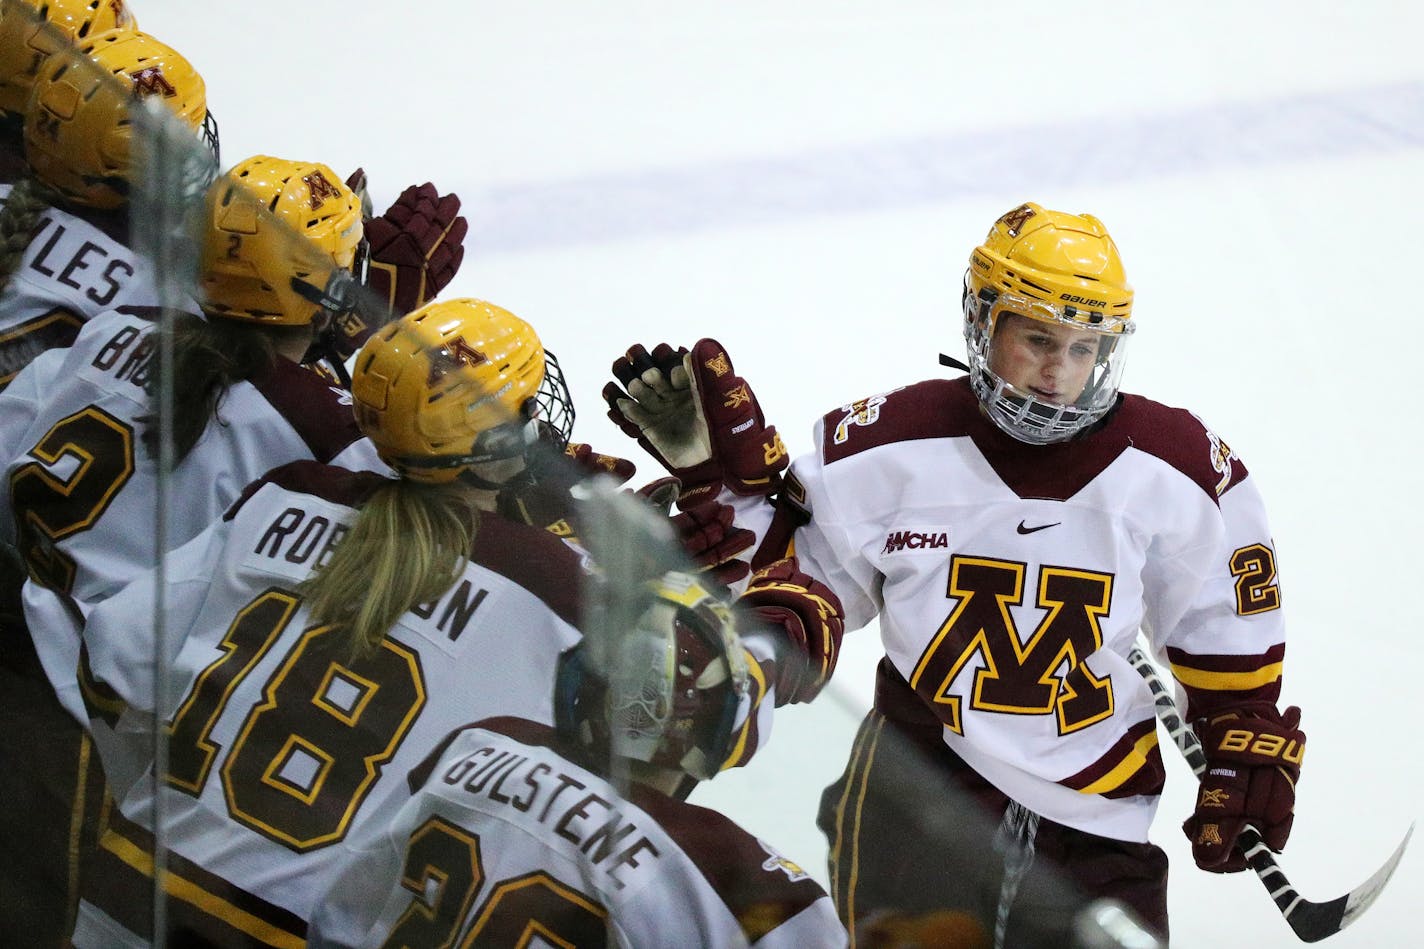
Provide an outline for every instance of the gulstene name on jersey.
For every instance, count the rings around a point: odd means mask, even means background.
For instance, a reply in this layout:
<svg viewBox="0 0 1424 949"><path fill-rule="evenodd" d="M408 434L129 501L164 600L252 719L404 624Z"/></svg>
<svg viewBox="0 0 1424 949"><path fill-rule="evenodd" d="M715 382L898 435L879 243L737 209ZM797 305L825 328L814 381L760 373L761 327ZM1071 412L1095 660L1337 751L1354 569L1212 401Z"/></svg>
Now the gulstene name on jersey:
<svg viewBox="0 0 1424 949"><path fill-rule="evenodd" d="M446 784L520 812L574 846L587 857L592 865L606 872L611 882L620 890L628 884L617 875L624 867L637 868L661 857L661 853L642 831L607 799L589 790L583 782L543 761L494 746L483 746L453 762L440 778Z"/></svg>

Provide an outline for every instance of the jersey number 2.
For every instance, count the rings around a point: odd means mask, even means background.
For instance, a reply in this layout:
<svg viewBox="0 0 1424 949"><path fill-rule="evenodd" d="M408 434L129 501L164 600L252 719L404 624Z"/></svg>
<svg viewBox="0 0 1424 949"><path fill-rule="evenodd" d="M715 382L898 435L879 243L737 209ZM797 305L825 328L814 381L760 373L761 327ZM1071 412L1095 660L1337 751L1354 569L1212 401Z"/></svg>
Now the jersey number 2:
<svg viewBox="0 0 1424 949"><path fill-rule="evenodd" d="M467 917L474 919L459 949L483 949L528 945L536 935L542 944L563 946L572 949L600 949L607 945L606 909L591 898L567 886L541 870L495 883L476 911L469 910L485 881L478 836L434 815L421 825L409 839L401 881L403 887L416 895L382 946L455 946L455 938Z"/></svg>

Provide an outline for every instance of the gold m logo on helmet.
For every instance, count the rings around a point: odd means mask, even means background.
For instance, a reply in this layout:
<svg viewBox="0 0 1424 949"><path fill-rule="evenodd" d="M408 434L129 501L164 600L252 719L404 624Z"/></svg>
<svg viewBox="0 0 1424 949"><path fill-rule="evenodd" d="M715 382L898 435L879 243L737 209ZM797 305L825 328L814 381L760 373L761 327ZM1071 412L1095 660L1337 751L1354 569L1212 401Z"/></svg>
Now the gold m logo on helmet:
<svg viewBox="0 0 1424 949"><path fill-rule="evenodd" d="M1224 808L1231 797L1227 789L1212 788L1210 789L1204 789L1202 793L1199 806Z"/></svg>
<svg viewBox="0 0 1424 949"><path fill-rule="evenodd" d="M178 97L177 91L162 73L161 67L153 65L129 74L132 84L132 94L135 99L144 98L155 95L159 95L170 98Z"/></svg>
<svg viewBox="0 0 1424 949"><path fill-rule="evenodd" d="M310 208L315 209L319 208L326 199L340 196L340 190L319 171L315 171L303 177L303 182L308 186L310 198Z"/></svg>
<svg viewBox="0 0 1424 949"><path fill-rule="evenodd" d="M472 368L488 361L487 356L475 348L459 335L445 343L443 348L431 354L427 386L432 386L449 371L463 365Z"/></svg>
<svg viewBox="0 0 1424 949"><path fill-rule="evenodd" d="M728 357L725 353L719 353L718 355L706 361L705 366L718 377L726 375L730 370L730 365Z"/></svg>
<svg viewBox="0 0 1424 949"><path fill-rule="evenodd" d="M1028 204L1024 204L1004 214L997 223L1002 224L1009 235L1016 237L1024 223L1036 213Z"/></svg>

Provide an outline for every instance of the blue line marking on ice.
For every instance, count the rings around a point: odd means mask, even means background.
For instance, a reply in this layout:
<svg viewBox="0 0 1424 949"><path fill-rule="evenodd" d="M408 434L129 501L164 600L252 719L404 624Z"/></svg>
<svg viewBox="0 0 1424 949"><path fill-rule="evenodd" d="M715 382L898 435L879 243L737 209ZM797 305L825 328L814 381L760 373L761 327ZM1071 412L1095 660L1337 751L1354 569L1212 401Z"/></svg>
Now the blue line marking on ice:
<svg viewBox="0 0 1424 949"><path fill-rule="evenodd" d="M771 224L821 215L906 209L987 194L1038 194L1070 188L1369 155L1424 145L1424 83L1410 82L1236 103L1219 103L1175 112L1094 122L1089 118L1033 127L1007 128L823 149L776 158L745 159L615 173L560 182L491 189L475 197L467 212L480 253L532 252L566 246Z"/></svg>

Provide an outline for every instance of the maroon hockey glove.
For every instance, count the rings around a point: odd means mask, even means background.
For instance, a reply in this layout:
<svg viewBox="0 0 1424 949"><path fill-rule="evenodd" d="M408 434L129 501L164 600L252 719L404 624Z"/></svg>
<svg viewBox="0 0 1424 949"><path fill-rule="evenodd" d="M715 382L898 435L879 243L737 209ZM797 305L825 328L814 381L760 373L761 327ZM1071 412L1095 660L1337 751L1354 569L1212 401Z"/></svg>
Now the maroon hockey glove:
<svg viewBox="0 0 1424 949"><path fill-rule="evenodd" d="M1191 842L1193 857L1199 868L1215 872L1236 872L1246 868L1247 860L1236 846L1237 837L1247 823L1257 828L1269 849L1279 852L1285 846L1292 824L1296 785L1305 744L1305 735L1298 727L1301 709L1291 706L1283 715L1270 705L1261 705L1217 715L1199 722L1194 726L1207 758L1207 769L1202 773L1195 812L1182 827Z"/></svg>
<svg viewBox="0 0 1424 949"><path fill-rule="evenodd" d="M777 704L810 701L819 692L834 670L844 629L843 608L836 594L825 585L802 572L794 557L774 562L752 576L745 593L736 602L737 607L750 611L765 624L784 631L792 648L778 654L776 680Z"/></svg>
<svg viewBox="0 0 1424 949"><path fill-rule="evenodd" d="M498 494L496 501L497 512L510 519L542 528L564 537L572 537L576 532L572 521L578 509L571 493L573 487L597 475L612 476L619 485L625 483L636 471L634 463L628 460L594 451L591 446L581 443L569 443L560 455L555 448L535 455L536 462L531 465L528 478L515 479Z"/></svg>
<svg viewBox="0 0 1424 949"><path fill-rule="evenodd" d="M565 454L572 460L575 471L581 472L586 477L600 474L612 476L618 485L623 485L636 473L636 466L632 461L618 457L597 452L588 444L570 442L565 449Z"/></svg>
<svg viewBox="0 0 1424 949"><path fill-rule="evenodd" d="M750 563L735 557L753 546L756 537L752 531L734 526L735 510L729 505L711 499L689 506L671 519L678 538L684 550L707 579L725 586L738 582L750 573Z"/></svg>
<svg viewBox="0 0 1424 949"><path fill-rule="evenodd" d="M755 544L755 534L750 530L734 527L735 510L729 505L710 500L695 504L670 518L678 543L703 578L727 587L745 578L750 571L750 564L735 557ZM653 481L634 492L660 512L667 513L681 494L681 485L677 478L668 476Z"/></svg>
<svg viewBox="0 0 1424 949"><path fill-rule="evenodd" d="M681 480L683 487L679 508L715 496L722 486L744 496L773 494L790 459L775 427L767 425L757 399L745 379L736 375L725 349L715 340L703 338L689 352L661 343L651 352L636 344L611 366L618 383L608 383L603 391L610 419Z"/></svg>
<svg viewBox="0 0 1424 949"><path fill-rule="evenodd" d="M370 250L367 285L375 295L389 306L397 318L432 300L454 277L464 257L463 241L469 228L466 219L458 214L462 203L455 194L440 195L432 183L407 187L386 212L365 222L365 234Z"/></svg>

